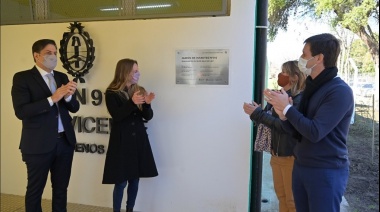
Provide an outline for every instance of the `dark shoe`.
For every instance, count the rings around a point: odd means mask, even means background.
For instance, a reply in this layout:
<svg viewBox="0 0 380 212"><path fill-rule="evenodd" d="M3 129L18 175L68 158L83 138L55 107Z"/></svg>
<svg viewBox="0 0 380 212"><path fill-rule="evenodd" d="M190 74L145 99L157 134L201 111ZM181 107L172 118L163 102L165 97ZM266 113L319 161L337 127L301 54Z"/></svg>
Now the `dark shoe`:
<svg viewBox="0 0 380 212"><path fill-rule="evenodd" d="M128 208L127 207L126 212L133 212L133 208Z"/></svg>

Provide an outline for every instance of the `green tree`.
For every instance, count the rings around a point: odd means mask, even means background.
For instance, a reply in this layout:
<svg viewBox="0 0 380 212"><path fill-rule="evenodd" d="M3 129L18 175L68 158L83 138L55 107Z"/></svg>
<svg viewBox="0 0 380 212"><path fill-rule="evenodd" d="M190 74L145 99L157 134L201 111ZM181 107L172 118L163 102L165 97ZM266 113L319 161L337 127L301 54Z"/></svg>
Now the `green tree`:
<svg viewBox="0 0 380 212"><path fill-rule="evenodd" d="M363 42L362 40L356 39L351 45L350 59L351 58L353 58L357 65L357 66L361 72L362 73L371 73L375 72L374 67L374 63L371 57L371 55L367 47Z"/></svg>
<svg viewBox="0 0 380 212"><path fill-rule="evenodd" d="M299 18L306 16L310 16L313 17L319 21L326 21L333 27L341 27L350 31L359 37L367 47L374 63L374 69L378 80L379 76L379 35L373 31L371 24L372 22L378 29L379 21L379 0L269 0L268 16L269 26L268 31L269 39L272 40L276 37L279 29L287 31L288 22L289 18L293 16ZM379 87L377 83L377 93ZM378 94L376 98L378 100Z"/></svg>
<svg viewBox="0 0 380 212"><path fill-rule="evenodd" d="M292 15L300 17L307 15L326 20L334 27L339 26L353 32L366 44L377 67L379 63L379 38L378 34L373 32L370 22L371 20L376 23L378 28L379 18L379 0L269 0L269 7L268 14L269 28L268 32L270 41L276 37L279 29L287 30L288 20Z"/></svg>

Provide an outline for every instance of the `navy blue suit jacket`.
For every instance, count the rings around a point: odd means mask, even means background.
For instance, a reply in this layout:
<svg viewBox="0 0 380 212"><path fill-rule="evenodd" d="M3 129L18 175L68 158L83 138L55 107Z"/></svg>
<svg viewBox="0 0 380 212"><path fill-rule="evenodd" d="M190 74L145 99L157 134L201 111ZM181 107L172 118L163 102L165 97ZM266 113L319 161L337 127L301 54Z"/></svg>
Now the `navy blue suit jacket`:
<svg viewBox="0 0 380 212"><path fill-rule="evenodd" d="M70 102L66 102L63 97L58 103L59 111L55 104L51 107L47 98L53 95L37 68L33 67L32 69L16 73L13 78L12 94L13 108L18 119L22 120L22 131L20 145L21 152L24 154L37 154L46 153L53 150L56 145L56 141L58 134L58 110L60 114L66 137L69 143L74 147L76 143L76 138L72 122L72 118L69 113L70 112L74 113L78 111L80 106L75 95L73 95ZM54 76L58 89L62 84L67 84L69 80L66 74L54 70Z"/></svg>

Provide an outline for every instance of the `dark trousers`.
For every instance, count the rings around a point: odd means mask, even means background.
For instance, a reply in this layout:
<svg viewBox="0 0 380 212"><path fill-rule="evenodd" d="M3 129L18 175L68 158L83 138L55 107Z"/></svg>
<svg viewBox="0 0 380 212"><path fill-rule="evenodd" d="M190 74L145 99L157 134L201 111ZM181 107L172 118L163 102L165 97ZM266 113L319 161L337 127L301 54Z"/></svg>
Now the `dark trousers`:
<svg viewBox="0 0 380 212"><path fill-rule="evenodd" d="M121 207L121 203L123 198L124 189L128 183L127 194L127 208L133 208L135 204L135 202L137 195L139 182L139 178L136 179L128 180L121 183L115 184L113 194L113 208L114 212L120 212Z"/></svg>
<svg viewBox="0 0 380 212"><path fill-rule="evenodd" d="M340 204L345 191L348 180L349 171L348 167L346 168L335 169L321 168L309 167L301 166L295 163L293 169L292 183L293 189L293 194L296 207L296 210L300 212L340 212Z"/></svg>
<svg viewBox="0 0 380 212"><path fill-rule="evenodd" d="M22 154L22 158L27 167L27 174L28 180L27 185L27 189L25 197L25 206L26 212L42 212L41 201L42 195L46 184L49 171L51 175L52 193L52 212L67 212L67 190L69 183L74 151L74 147L69 145L69 144L64 135L63 137L51 142L58 142L54 150L48 153L42 154Z"/></svg>

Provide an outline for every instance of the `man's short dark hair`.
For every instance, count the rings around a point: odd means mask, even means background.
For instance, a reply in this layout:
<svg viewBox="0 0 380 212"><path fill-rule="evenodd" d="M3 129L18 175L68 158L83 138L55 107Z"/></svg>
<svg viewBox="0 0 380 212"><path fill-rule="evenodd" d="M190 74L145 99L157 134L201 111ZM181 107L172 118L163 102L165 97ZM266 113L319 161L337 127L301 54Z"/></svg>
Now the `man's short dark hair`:
<svg viewBox="0 0 380 212"><path fill-rule="evenodd" d="M337 60L340 53L340 41L335 37L331 34L327 33L322 33L324 34L320 34L307 38L304 42L305 44L309 44L310 45L310 49L312 56L318 55L319 54L323 54L324 56L324 66L327 68L331 67L335 67L337 64Z"/></svg>
<svg viewBox="0 0 380 212"><path fill-rule="evenodd" d="M42 39L37 41L33 44L32 49L32 56L36 51L36 53L40 53L42 49L44 49L47 45L51 44L55 46L57 49L57 46L54 40L48 39Z"/></svg>

